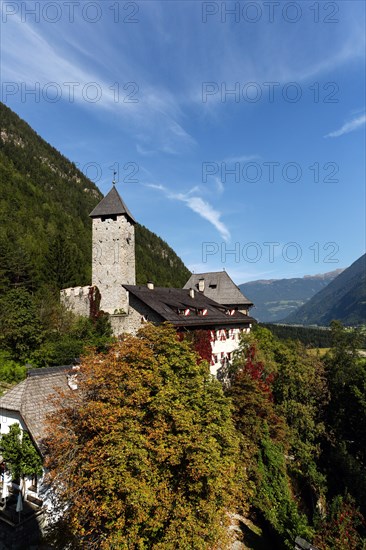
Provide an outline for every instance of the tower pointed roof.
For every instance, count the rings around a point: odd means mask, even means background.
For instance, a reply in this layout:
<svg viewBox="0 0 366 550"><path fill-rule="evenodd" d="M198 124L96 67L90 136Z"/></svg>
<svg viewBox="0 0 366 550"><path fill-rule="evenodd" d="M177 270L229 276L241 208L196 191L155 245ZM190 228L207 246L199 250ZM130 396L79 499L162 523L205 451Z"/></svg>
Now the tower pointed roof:
<svg viewBox="0 0 366 550"><path fill-rule="evenodd" d="M135 223L136 222L123 201L116 188L114 184L109 192L98 204L89 215L91 218L95 218L104 216L119 215L124 215L128 218L130 222Z"/></svg>

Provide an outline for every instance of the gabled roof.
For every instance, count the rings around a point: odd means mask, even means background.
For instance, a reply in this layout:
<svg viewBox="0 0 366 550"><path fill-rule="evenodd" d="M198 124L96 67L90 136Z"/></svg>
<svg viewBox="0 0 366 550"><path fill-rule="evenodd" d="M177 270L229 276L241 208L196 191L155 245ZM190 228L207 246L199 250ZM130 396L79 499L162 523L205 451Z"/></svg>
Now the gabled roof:
<svg viewBox="0 0 366 550"><path fill-rule="evenodd" d="M72 372L73 366L58 366L60 367L42 368L29 370L27 378L5 393L0 399L0 413L5 415L6 410L16 412L20 414L33 440L42 453L42 441L45 435L45 428L47 419L47 415L53 411L55 406L51 397L56 394L57 389L72 391L68 386L67 373L76 374Z"/></svg>
<svg viewBox="0 0 366 550"><path fill-rule="evenodd" d="M167 321L176 326L197 327L237 325L248 326L256 321L254 319L237 311L230 315L226 314L227 308L221 305L195 290L193 299L190 295L189 290L183 289L156 287L152 290L145 286L123 285L129 292L161 317L162 321ZM190 309L189 315L184 315L184 311ZM202 314L203 310L208 310L205 315Z"/></svg>
<svg viewBox="0 0 366 550"><path fill-rule="evenodd" d="M124 215L128 218L130 222L135 223L136 222L129 211L118 192L114 184L109 192L98 204L92 211L89 216L93 218L112 215Z"/></svg>
<svg viewBox="0 0 366 550"><path fill-rule="evenodd" d="M221 304L227 305L252 306L253 304L249 299L245 297L238 287L229 276L225 270L221 272L211 272L196 274L192 274L188 281L184 286L185 289L193 288L198 291L198 284L200 279L204 279L204 289L203 294Z"/></svg>

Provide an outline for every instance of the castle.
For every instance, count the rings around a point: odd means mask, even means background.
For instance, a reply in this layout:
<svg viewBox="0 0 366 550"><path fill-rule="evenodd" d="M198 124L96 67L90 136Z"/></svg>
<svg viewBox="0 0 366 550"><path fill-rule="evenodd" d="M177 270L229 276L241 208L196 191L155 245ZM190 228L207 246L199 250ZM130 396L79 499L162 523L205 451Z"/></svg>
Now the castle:
<svg viewBox="0 0 366 550"><path fill-rule="evenodd" d="M135 221L114 186L90 214L93 221L93 249L92 282L90 286L70 288L61 291L61 301L69 309L80 315L89 316L97 306L109 315L114 334L119 335L125 332L135 333L146 322L161 323L167 321L179 331L205 331L211 346L210 372L220 378L220 371L225 375L225 368L239 344L241 334L249 332L254 321L247 313L253 304L245 298L226 272L195 274L191 276L183 289L156 287L151 281L145 285L135 285ZM55 402L53 398L58 388L65 393L78 390L77 366L60 366L28 370L27 378L12 388L0 398L0 410L1 414L0 435L7 434L13 424L18 424L22 431L28 430L41 456L44 450L43 445L48 414L54 410ZM46 525L45 507L52 509L52 502L43 476L25 476L22 488L12 479L8 471L4 470L2 488L4 506L8 505L7 500L9 490L18 492L18 501L24 502L28 511L32 509L42 526ZM9 536L13 538L14 534L11 530ZM9 522L10 528L16 525Z"/></svg>
<svg viewBox="0 0 366 550"><path fill-rule="evenodd" d="M143 286L136 285L135 266L135 221L113 183L112 188L89 215L93 221L93 237L92 286L69 288L61 290L61 302L70 310L79 315L88 316L97 302L100 311L108 313L114 335L118 336L123 333L136 333L143 323L152 322L157 324L168 322L174 325L178 331L188 331L203 330L209 331L212 351L211 364L211 373L216 375L225 362L230 360L233 352L238 346L241 333L250 331L254 319L248 316L249 309L253 304L244 296L226 273L193 274L183 289L155 287L152 281Z"/></svg>

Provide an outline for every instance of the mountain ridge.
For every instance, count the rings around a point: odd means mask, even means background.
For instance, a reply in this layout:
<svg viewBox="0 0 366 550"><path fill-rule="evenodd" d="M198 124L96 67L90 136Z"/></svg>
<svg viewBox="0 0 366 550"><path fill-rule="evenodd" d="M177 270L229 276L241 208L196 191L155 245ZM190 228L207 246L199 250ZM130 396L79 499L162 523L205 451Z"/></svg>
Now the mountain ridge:
<svg viewBox="0 0 366 550"><path fill-rule="evenodd" d="M366 323L366 253L354 262L334 279L323 289L316 294L305 304L296 311L283 319L284 322L291 324L299 324L308 325L313 324L326 326L333 320L339 320L345 325L355 325Z"/></svg>
<svg viewBox="0 0 366 550"><path fill-rule="evenodd" d="M255 318L262 322L275 322L283 320L286 316L296 310L305 303L320 290L332 281L342 271L342 267L335 270L321 274L311 275L305 275L305 277L273 279L265 280L261 279L241 284L239 287L243 292L255 305L252 313Z"/></svg>
<svg viewBox="0 0 366 550"><path fill-rule="evenodd" d="M315 274L317 275L305 275L301 277L285 277L277 279L258 279L251 281L247 281L246 283L242 283L243 285L246 284L248 285L252 283L271 283L277 281L298 280L309 279L313 279L317 280L319 279L323 280L329 278L327 277L332 277L336 276L347 268L339 268L330 272Z"/></svg>

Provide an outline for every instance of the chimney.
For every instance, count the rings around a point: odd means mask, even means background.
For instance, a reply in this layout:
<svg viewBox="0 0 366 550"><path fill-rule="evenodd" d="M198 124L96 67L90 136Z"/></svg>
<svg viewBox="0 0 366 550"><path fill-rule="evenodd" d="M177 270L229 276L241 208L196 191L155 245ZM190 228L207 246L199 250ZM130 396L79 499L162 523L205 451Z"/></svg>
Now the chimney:
<svg viewBox="0 0 366 550"><path fill-rule="evenodd" d="M195 297L195 292L193 288L190 288L189 293L190 297L193 298Z"/></svg>
<svg viewBox="0 0 366 550"><path fill-rule="evenodd" d="M154 283L152 281L148 281L147 284L147 288L150 290L154 290Z"/></svg>
<svg viewBox="0 0 366 550"><path fill-rule="evenodd" d="M67 374L67 382L70 389L75 391L76 390L78 389L77 372L78 370L79 372L80 368L79 366L73 366L71 370L75 372L72 374Z"/></svg>
<svg viewBox="0 0 366 550"><path fill-rule="evenodd" d="M204 278L200 278L198 282L198 288L199 292L204 292L205 286L205 280Z"/></svg>

